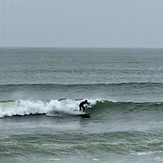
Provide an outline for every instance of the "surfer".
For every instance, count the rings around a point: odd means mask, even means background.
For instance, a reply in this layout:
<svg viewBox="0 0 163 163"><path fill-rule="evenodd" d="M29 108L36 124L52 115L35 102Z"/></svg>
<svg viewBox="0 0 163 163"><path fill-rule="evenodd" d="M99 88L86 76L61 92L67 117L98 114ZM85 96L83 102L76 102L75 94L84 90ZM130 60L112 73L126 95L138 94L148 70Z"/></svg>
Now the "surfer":
<svg viewBox="0 0 163 163"><path fill-rule="evenodd" d="M90 102L89 102L86 100L82 102L79 104L80 112L83 108L83 112L85 112L85 108L84 105L87 104L90 106Z"/></svg>

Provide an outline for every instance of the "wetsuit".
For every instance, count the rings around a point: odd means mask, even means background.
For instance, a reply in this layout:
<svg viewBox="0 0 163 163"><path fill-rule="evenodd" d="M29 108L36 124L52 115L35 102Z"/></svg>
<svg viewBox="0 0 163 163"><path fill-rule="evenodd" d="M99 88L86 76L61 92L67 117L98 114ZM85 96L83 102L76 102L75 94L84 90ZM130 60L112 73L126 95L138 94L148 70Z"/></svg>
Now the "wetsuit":
<svg viewBox="0 0 163 163"><path fill-rule="evenodd" d="M80 112L82 108L84 113L85 112L85 108L84 105L86 104L90 105L87 100L84 101L79 104Z"/></svg>

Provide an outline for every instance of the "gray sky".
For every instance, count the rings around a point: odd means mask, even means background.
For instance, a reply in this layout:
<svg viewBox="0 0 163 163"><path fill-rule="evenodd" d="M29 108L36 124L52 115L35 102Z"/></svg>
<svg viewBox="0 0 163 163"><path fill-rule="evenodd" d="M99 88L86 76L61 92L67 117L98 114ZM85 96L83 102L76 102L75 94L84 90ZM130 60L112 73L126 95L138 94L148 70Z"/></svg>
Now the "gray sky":
<svg viewBox="0 0 163 163"><path fill-rule="evenodd" d="M7 46L48 47L120 47L163 47L163 0L0 0L0 46Z"/></svg>

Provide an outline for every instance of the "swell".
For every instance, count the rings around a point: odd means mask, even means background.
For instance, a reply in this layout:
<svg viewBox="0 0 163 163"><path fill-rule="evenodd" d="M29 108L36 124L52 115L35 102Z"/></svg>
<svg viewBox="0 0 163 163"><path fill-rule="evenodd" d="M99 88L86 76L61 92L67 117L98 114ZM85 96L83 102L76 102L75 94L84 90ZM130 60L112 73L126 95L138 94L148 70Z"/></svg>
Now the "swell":
<svg viewBox="0 0 163 163"><path fill-rule="evenodd" d="M69 88L73 89L78 88L87 88L91 89L98 88L117 88L123 87L127 88L160 88L160 90L163 86L163 83L143 82L125 82L123 83L102 83L84 84L53 84L49 83L47 84L1 84L0 86L0 90L1 92L5 92L17 90L30 90L28 89L35 90L43 90L62 89Z"/></svg>
<svg viewBox="0 0 163 163"><path fill-rule="evenodd" d="M36 154L42 154L53 155L61 150L68 154L79 152L89 153L93 150L94 152L98 152L102 151L104 153L116 153L124 155L127 154L138 155L145 154L145 155L158 153L162 152L162 144L163 146L162 137L162 133L156 132L158 133L150 132L139 132L135 131L131 132L113 132L108 132L96 134L96 133L91 134L73 133L69 134L64 132L59 134L35 134L31 135L27 134L19 135L12 135L9 137L4 137L1 141L1 151L4 152L6 151L6 143L9 150L11 149L9 154L12 156L15 155L23 155L27 153L32 154L34 150ZM56 143L59 144L56 149ZM6 155L3 152L2 155Z"/></svg>

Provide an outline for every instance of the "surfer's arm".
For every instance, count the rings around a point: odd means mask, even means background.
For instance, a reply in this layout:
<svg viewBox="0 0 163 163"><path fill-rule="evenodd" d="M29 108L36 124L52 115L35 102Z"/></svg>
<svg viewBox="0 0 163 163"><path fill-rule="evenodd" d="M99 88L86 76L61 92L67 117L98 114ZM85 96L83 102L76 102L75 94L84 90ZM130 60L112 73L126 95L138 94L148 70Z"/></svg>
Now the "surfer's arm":
<svg viewBox="0 0 163 163"><path fill-rule="evenodd" d="M90 106L92 104L89 102L86 103Z"/></svg>

